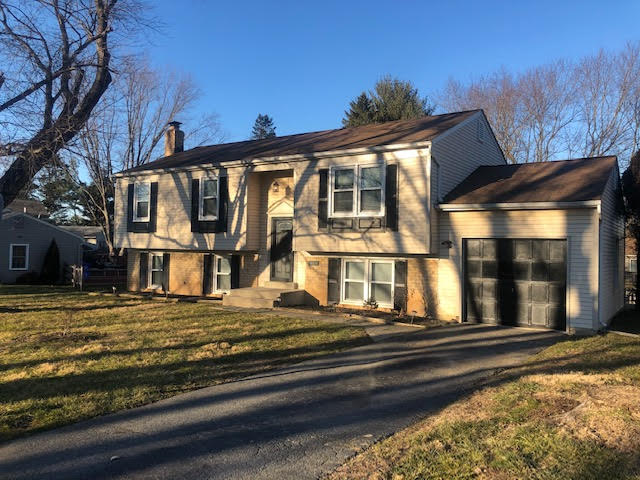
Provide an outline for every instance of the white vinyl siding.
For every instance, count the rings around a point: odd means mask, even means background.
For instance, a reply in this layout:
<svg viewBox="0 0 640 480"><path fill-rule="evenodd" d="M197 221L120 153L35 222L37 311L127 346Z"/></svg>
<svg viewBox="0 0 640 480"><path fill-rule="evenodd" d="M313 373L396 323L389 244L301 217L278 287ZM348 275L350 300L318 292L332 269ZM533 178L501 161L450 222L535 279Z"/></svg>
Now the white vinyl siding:
<svg viewBox="0 0 640 480"><path fill-rule="evenodd" d="M569 328L597 329L598 279L597 275L598 239L597 212L595 208L587 209L559 210L441 212L440 219L440 255L438 281L439 317L447 319L461 319L463 275L462 268L462 238L534 238L567 239L567 256L568 268L567 291L567 324ZM450 249L446 244L449 240L453 244Z"/></svg>
<svg viewBox="0 0 640 480"><path fill-rule="evenodd" d="M501 165L506 163L501 150L489 128L490 128L482 113L479 112L434 140L432 148L432 154L440 164L440 196L443 197L477 168L484 165Z"/></svg>
<svg viewBox="0 0 640 480"><path fill-rule="evenodd" d="M617 208L617 196L620 187L617 169L613 169L602 196L601 204L599 254L600 261L599 276L599 299L600 323L605 326L624 304L624 268L623 264L624 246L624 221L621 213Z"/></svg>

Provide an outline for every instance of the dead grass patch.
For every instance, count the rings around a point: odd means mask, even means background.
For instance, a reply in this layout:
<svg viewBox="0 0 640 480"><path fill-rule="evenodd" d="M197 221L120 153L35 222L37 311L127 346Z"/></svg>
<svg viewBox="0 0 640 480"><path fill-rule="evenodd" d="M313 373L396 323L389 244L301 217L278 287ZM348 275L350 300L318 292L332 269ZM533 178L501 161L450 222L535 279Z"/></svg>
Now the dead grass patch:
<svg viewBox="0 0 640 480"><path fill-rule="evenodd" d="M330 479L410 480L415 479L577 479L640 479L640 340L611 335L562 342L540 353L524 366L504 373L494 380L495 386L486 387L430 417L372 446L343 465L330 475Z"/></svg>

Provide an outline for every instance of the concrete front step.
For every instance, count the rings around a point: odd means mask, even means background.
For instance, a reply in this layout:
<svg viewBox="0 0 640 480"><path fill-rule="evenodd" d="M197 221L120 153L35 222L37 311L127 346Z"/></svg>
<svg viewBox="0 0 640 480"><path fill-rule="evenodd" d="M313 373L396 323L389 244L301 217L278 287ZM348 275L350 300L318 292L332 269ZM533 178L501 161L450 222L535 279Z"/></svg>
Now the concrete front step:
<svg viewBox="0 0 640 480"><path fill-rule="evenodd" d="M224 295L222 302L224 306L234 306L256 308L272 308L276 306L294 306L304 304L305 296L304 290L274 288L258 287L251 287L247 288L233 289L229 293Z"/></svg>

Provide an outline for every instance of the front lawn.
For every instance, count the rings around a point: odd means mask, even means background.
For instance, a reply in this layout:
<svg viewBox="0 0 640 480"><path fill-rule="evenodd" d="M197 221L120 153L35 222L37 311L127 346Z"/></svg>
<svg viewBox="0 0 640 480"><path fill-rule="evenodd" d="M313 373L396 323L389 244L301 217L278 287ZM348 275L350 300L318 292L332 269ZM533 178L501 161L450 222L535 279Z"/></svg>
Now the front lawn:
<svg viewBox="0 0 640 480"><path fill-rule="evenodd" d="M524 367L504 372L493 378L490 385L433 416L373 446L344 465L331 475L331 479L379 479L400 480L423 479L580 479L640 479L640 339L608 334L602 336L565 340L534 356Z"/></svg>
<svg viewBox="0 0 640 480"><path fill-rule="evenodd" d="M224 312L203 304L158 302L150 300L92 296L64 288L0 286L0 441L14 437L145 404L190 390L233 380L281 366L370 342L363 329L319 321L266 315Z"/></svg>

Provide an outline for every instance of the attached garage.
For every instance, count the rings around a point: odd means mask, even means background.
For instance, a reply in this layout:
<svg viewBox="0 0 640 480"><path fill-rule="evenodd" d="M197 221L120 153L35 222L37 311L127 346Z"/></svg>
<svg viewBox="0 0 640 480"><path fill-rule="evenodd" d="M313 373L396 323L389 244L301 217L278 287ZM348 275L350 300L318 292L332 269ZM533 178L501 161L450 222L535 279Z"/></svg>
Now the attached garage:
<svg viewBox="0 0 640 480"><path fill-rule="evenodd" d="M449 193L439 205L439 233L438 308L440 317L468 322L556 329L569 332L593 332L602 329L623 305L623 270L624 224L621 203L619 174L616 157L595 158L532 164L480 167Z"/></svg>
<svg viewBox="0 0 640 480"><path fill-rule="evenodd" d="M463 243L464 267L464 287L465 300L463 316L464 321L520 326L549 328L564 330L566 326L566 273L567 269L566 240L534 239L497 239L465 239Z"/></svg>

